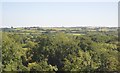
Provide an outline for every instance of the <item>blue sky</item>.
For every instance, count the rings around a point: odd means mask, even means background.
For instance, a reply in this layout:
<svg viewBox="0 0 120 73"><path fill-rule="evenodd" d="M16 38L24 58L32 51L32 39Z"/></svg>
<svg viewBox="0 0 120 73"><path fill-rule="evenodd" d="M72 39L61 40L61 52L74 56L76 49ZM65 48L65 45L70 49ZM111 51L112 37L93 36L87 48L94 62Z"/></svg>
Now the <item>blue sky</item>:
<svg viewBox="0 0 120 73"><path fill-rule="evenodd" d="M60 26L58 27L65 26L63 27L80 26L109 26L111 27L116 26L117 28L118 24L118 3L116 2L96 2L61 2L13 2L7 2L7 0L3 2L2 3L2 27L12 27L10 26L17 27L25 27L29 26L29 27L33 26L46 27L53 27Z"/></svg>

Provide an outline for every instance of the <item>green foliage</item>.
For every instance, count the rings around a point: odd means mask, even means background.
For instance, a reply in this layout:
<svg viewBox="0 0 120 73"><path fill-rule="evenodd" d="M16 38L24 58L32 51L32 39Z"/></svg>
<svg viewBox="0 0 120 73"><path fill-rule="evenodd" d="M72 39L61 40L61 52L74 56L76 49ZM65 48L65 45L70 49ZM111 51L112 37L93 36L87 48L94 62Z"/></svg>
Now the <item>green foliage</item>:
<svg viewBox="0 0 120 73"><path fill-rule="evenodd" d="M2 44L2 58L3 70L8 71L17 71L20 63L21 64L22 64L21 61L21 56L23 55L22 52L22 47L20 46L21 45L16 42L15 41L11 36L10 38L10 35L6 33L3 33L4 38L3 36L2 41L3 39Z"/></svg>
<svg viewBox="0 0 120 73"><path fill-rule="evenodd" d="M85 34L87 35L74 36L76 35L71 35L61 32L54 33L40 34L18 34L9 32L3 32L2 45L2 59L3 57L2 63L2 67L4 71L118 71L120 67L119 64L118 55L119 57L119 45L117 39L119 38L113 34L115 33L113 33L110 35L108 34L109 32L104 33L100 32L91 33L89 32ZM99 35L96 34L98 33Z"/></svg>

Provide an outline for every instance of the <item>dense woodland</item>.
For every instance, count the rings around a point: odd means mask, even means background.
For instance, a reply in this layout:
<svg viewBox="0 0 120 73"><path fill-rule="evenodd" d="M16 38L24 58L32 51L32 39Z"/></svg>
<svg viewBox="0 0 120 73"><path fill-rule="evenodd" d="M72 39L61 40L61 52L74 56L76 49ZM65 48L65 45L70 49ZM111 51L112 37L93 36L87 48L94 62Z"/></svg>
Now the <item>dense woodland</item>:
<svg viewBox="0 0 120 73"><path fill-rule="evenodd" d="M2 32L2 70L5 71L120 71L120 67L118 58L119 54L119 50L120 46L118 40L118 32L116 31L111 32L107 31L106 32L100 31L102 32L94 31L90 31L88 32L87 32L83 35L77 35L67 34L64 32L51 33L43 34L36 34L32 33L28 34L23 34L15 32Z"/></svg>

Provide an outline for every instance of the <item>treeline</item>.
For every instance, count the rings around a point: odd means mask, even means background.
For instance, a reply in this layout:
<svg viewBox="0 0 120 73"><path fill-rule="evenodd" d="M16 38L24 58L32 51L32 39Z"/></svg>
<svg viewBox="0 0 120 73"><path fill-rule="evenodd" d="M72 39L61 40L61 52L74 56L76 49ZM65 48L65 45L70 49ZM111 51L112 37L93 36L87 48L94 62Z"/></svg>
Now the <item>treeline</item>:
<svg viewBox="0 0 120 73"><path fill-rule="evenodd" d="M85 35L81 35L77 36L66 34L61 32L53 34L43 34L39 35L35 34L17 34L10 32L2 32L2 70L5 71L118 71L120 70L119 59L118 61L119 47L118 36L113 34L116 34L114 33L110 34L106 32L96 33L94 33L90 32Z"/></svg>

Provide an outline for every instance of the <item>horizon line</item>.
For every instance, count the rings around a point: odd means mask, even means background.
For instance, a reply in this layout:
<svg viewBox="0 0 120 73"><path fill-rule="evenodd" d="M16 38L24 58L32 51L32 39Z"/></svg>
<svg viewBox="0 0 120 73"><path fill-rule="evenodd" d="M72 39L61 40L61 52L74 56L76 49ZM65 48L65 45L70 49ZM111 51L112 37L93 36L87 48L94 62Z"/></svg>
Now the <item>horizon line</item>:
<svg viewBox="0 0 120 73"><path fill-rule="evenodd" d="M16 27L13 26L9 27L0 27L1 28L34 28L32 27L37 28L65 28L76 27L80 28L78 27L120 27L118 26L18 26Z"/></svg>

